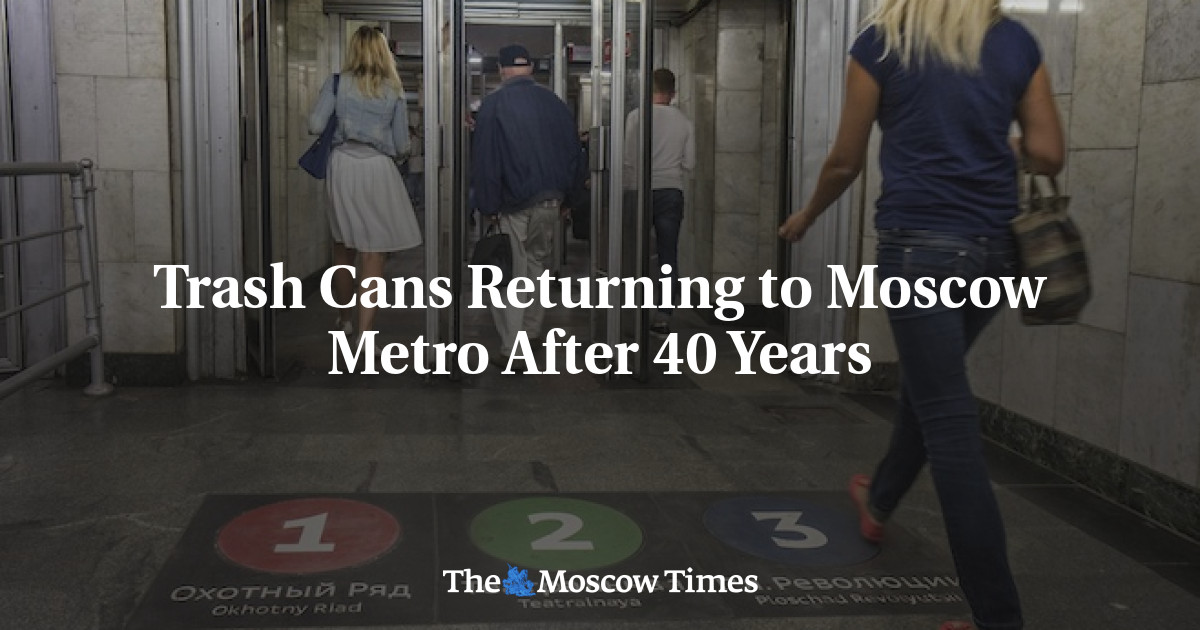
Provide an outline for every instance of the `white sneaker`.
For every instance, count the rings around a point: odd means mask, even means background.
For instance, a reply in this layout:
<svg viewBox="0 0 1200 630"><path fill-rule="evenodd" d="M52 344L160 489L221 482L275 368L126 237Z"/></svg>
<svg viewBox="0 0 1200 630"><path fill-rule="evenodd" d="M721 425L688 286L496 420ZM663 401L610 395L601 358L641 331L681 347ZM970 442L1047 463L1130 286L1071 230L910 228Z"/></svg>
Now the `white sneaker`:
<svg viewBox="0 0 1200 630"><path fill-rule="evenodd" d="M335 319L333 330L340 330L344 332L348 339L354 335L354 326L352 322L348 320L343 322L339 314Z"/></svg>
<svg viewBox="0 0 1200 630"><path fill-rule="evenodd" d="M378 331L374 337L373 350L373 354L376 356L382 356L383 352L383 347L388 343L381 340ZM352 348L357 348L360 343L362 335L362 331L347 333L347 338L350 343Z"/></svg>

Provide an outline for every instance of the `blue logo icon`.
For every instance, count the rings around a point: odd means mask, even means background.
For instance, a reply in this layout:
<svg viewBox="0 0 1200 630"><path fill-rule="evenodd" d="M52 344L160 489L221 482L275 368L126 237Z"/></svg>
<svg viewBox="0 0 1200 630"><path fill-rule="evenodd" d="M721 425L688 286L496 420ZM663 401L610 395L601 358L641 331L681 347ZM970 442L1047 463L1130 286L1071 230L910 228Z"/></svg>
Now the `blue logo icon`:
<svg viewBox="0 0 1200 630"><path fill-rule="evenodd" d="M536 594L534 583L528 579L527 572L509 564L508 578L502 582L505 594L520 597L531 597Z"/></svg>

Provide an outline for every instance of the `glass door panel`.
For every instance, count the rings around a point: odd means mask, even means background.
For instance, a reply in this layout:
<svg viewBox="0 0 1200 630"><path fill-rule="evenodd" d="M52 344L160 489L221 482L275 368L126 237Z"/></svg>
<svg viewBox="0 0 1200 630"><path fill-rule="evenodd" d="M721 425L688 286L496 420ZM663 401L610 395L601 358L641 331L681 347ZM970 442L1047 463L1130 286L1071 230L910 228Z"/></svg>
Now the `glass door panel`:
<svg viewBox="0 0 1200 630"><path fill-rule="evenodd" d="M628 118L635 110L650 111L652 96L646 84L651 72L653 0L638 2L612 0L604 3L604 13L593 4L593 18L602 20L599 30L593 24L593 46L600 51L593 63L592 83L602 87L592 93L593 119L593 208L597 209L593 225L593 276L598 277L653 277L649 269L650 199L649 162L646 157L652 117L647 117L635 135L626 134ZM615 309L608 311L597 311L593 329L596 337L609 344L636 342L641 349L632 370L639 380L647 379L650 357L647 309ZM644 159L633 159L638 154Z"/></svg>
<svg viewBox="0 0 1200 630"><path fill-rule="evenodd" d="M239 0L240 30L239 59L241 97L240 101L242 170L241 179L243 218L243 268L245 277L264 277L270 284L272 256L270 194L268 81L269 23L268 4L266 0ZM244 309L248 368L265 377L273 376L275 371L275 322L271 308ZM274 287L266 286L269 295Z"/></svg>

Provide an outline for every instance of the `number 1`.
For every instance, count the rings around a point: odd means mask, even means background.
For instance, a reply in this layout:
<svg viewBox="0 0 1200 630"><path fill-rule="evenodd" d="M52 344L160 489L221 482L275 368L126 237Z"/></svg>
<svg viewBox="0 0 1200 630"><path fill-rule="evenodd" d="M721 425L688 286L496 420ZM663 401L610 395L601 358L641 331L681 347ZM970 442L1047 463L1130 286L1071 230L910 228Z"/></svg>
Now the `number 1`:
<svg viewBox="0 0 1200 630"><path fill-rule="evenodd" d="M333 552L335 543L320 543L329 513L324 513L313 516L287 521L283 525L284 529L298 528L302 529L298 543L286 543L276 544L273 550L277 553L298 553L321 552Z"/></svg>

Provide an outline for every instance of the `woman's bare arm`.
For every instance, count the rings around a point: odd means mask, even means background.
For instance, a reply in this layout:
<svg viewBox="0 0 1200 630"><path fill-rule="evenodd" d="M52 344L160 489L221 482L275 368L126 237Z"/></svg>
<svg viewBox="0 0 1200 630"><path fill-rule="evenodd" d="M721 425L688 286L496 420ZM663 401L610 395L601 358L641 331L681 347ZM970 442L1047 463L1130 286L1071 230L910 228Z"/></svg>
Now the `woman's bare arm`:
<svg viewBox="0 0 1200 630"><path fill-rule="evenodd" d="M836 139L822 168L816 189L804 208L790 216L779 229L779 235L786 240L795 241L800 239L820 214L838 199L854 181L862 170L865 162L870 133L877 114L880 95L880 85L856 60L850 59L848 66L846 85L846 94Z"/></svg>
<svg viewBox="0 0 1200 630"><path fill-rule="evenodd" d="M1059 118L1048 73L1043 64L1035 72L1017 108L1017 119L1022 131L1020 146L1022 155L1026 160L1028 168L1037 173L1048 175L1055 175L1061 171L1064 162L1065 152L1063 132Z"/></svg>

